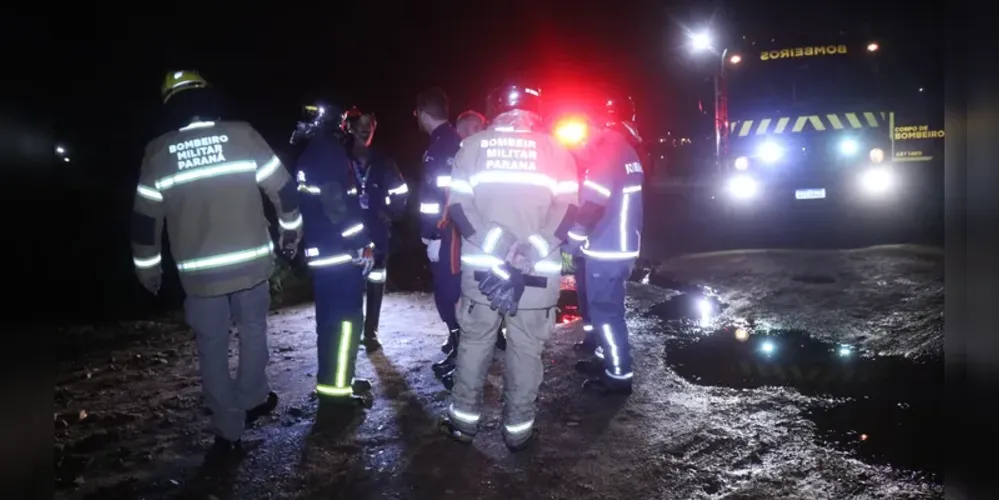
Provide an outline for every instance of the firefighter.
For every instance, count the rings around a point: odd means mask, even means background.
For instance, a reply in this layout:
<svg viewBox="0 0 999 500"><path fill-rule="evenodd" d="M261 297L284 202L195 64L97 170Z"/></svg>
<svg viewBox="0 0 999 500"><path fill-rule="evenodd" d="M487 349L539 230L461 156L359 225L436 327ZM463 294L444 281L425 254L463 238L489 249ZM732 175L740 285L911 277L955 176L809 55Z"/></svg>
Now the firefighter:
<svg viewBox="0 0 999 500"><path fill-rule="evenodd" d="M299 124L300 133L293 136L293 142L308 139L298 160L297 178L305 230L305 256L313 278L317 332L317 392L321 402L333 407L350 409L371 404L365 396L372 386L368 380L355 378L356 358L363 326L363 302L365 283L375 264L374 247L360 202L360 191L343 140L341 117L326 107L310 106L306 108L310 118Z"/></svg>
<svg viewBox="0 0 999 500"><path fill-rule="evenodd" d="M161 234L165 223L169 235L170 247L186 297L184 307L186 320L196 334L203 391L216 436L211 452L227 453L241 450L241 436L245 427L277 406L277 395L270 391L265 370L268 361L267 318L270 302L269 279L274 268L274 248L258 189L262 189L275 207L280 228L279 247L293 255L300 238L302 223L294 182L264 139L247 123L220 119L216 94L195 71L168 72L161 90L165 111L171 121L186 116L183 125L156 138L146 147L138 182L132 219L131 242L138 280L150 292L157 295L162 280ZM235 380L231 379L228 359L231 325L234 320L239 332L239 367Z"/></svg>
<svg viewBox="0 0 999 500"><path fill-rule="evenodd" d="M484 130L486 126L486 119L484 115L472 110L467 110L459 115L455 122L455 127L461 140ZM452 390L454 382L454 370L457 350L453 347L457 344L452 343L448 354L442 361L435 363L432 367L436 375L440 377L443 384L447 390ZM506 350L505 328L501 327L497 333L496 348L502 351ZM460 281L456 286L460 291ZM456 240L460 246L460 237Z"/></svg>
<svg viewBox="0 0 999 500"><path fill-rule="evenodd" d="M491 363L496 332L504 319L507 326L504 396L503 435L506 445L513 451L525 448L534 434L535 401L543 377L542 350L553 329L560 286L561 258L559 249L573 224L577 210L578 183L575 164L570 154L549 134L538 132L540 95L537 89L509 83L490 94L488 110L493 119L488 129L465 140L455 160L447 209L448 216L464 240L461 248L462 277L458 319L461 331L452 401L439 423L440 430L460 442L470 442L476 434L485 377Z"/></svg>
<svg viewBox="0 0 999 500"><path fill-rule="evenodd" d="M586 166L585 177L580 186L580 209L576 224L569 233L568 250L577 249L582 255L587 320L597 341L593 359L581 361L576 367L585 372L599 371L600 376L586 381L583 389L603 393L630 394L632 389L632 362L625 315L625 282L631 273L639 253L643 216L642 187L644 175L637 149L641 142L634 120L634 106L630 98L616 99L607 99L599 120L601 127L577 155Z"/></svg>
<svg viewBox="0 0 999 500"><path fill-rule="evenodd" d="M461 294L460 287L460 239L456 235L456 230L444 213L453 162L461 141L457 131L448 121L449 105L447 95L439 88L431 88L418 93L414 113L421 131L430 135L430 143L423 156L423 183L420 190L420 225L421 239L426 247L432 275L434 296L438 313L448 330L448 338L441 348L446 357L432 366L435 375L441 377L453 370L459 331L456 315L456 307Z"/></svg>
<svg viewBox="0 0 999 500"><path fill-rule="evenodd" d="M404 216L409 190L394 161L380 151L371 147L378 121L373 113L362 113L355 108L347 112L344 125L350 139L350 157L355 184L358 188L358 200L365 215L365 224L374 244L375 267L367 276L364 325L362 343L369 354L376 352L382 348L377 335L381 307L384 296L392 221Z"/></svg>

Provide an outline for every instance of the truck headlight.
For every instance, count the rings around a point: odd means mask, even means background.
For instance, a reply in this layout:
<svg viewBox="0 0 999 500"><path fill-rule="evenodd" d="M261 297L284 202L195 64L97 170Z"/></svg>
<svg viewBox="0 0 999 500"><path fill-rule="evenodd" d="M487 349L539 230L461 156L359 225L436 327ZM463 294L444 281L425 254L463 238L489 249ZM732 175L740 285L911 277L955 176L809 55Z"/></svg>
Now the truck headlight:
<svg viewBox="0 0 999 500"><path fill-rule="evenodd" d="M847 156L852 156L858 152L859 146L856 140L852 139L845 139L841 141L839 146L841 153Z"/></svg>
<svg viewBox="0 0 999 500"><path fill-rule="evenodd" d="M739 170L746 170L749 166L749 161L748 157L744 156L739 156L741 157L736 158L734 162L734 167Z"/></svg>
<svg viewBox="0 0 999 500"><path fill-rule="evenodd" d="M774 141L767 141L760 146L757 153L761 160L767 163L774 163L782 157L784 152L782 147Z"/></svg>
<svg viewBox="0 0 999 500"><path fill-rule="evenodd" d="M747 175L739 175L728 180L728 192L734 197L740 199L746 199L754 197L758 190L758 186L755 180L751 177Z"/></svg>
<svg viewBox="0 0 999 500"><path fill-rule="evenodd" d="M882 163L884 160L884 151L880 148L873 148L869 154L870 160L874 163Z"/></svg>
<svg viewBox="0 0 999 500"><path fill-rule="evenodd" d="M889 169L881 167L875 167L867 170L861 173L860 178L861 187L868 193L873 194L882 194L892 188L894 184L894 175Z"/></svg>

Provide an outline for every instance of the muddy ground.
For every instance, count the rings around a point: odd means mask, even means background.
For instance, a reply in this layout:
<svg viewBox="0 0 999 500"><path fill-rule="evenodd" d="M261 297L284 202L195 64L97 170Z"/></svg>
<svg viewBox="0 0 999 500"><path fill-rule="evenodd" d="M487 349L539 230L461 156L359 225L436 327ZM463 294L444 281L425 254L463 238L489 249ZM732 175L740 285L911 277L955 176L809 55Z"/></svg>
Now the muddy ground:
<svg viewBox="0 0 999 500"><path fill-rule="evenodd" d="M487 380L484 428L471 447L455 443L435 432L434 419L445 409L447 394L429 371L445 335L428 294L397 292L386 297L382 319L383 353L359 355L359 373L375 381L375 402L362 421L339 432L314 424L317 406L311 395L316 368L311 304L277 310L271 316L271 383L282 398L275 415L261 420L246 438L257 447L232 469L210 471L200 467L211 437L202 408L192 333L177 318L76 329L62 347L55 413L57 498L227 498L564 499L943 498L936 447L926 428L934 423L942 325L942 256L919 248L891 247L844 252L734 253L687 257L657 266L645 285L640 269L628 289L637 377L635 392L628 400L581 395L571 344L583 336L578 322L559 325L545 354L546 379L541 389L537 422L540 438L533 448L512 456L499 439L500 362Z"/></svg>

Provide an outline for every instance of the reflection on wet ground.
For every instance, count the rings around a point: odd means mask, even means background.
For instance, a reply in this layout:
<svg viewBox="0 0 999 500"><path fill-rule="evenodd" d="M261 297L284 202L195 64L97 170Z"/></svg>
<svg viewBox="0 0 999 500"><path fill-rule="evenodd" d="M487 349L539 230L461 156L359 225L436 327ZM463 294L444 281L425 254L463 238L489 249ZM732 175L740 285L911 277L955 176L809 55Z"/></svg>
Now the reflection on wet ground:
<svg viewBox="0 0 999 500"><path fill-rule="evenodd" d="M696 384L746 389L773 386L791 387L806 395L824 398L806 409L802 414L816 424L817 437L854 453L861 459L928 474L930 480L941 481L943 464L942 427L943 358L916 360L899 357L880 357L861 352L849 345L835 345L815 340L806 331L768 330L748 322L720 327L712 326L710 318L725 307L709 293L689 289L682 294L654 307L651 313L662 320L703 327L704 335L675 337L666 341L666 361L679 375Z"/></svg>

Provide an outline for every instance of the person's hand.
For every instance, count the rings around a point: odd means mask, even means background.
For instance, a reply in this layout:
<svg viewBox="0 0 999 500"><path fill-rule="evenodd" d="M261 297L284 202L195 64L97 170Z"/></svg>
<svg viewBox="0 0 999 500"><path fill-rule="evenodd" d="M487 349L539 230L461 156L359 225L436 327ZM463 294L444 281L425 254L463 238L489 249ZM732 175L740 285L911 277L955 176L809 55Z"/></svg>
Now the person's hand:
<svg viewBox="0 0 999 500"><path fill-rule="evenodd" d="M533 251L531 245L525 242L519 242L512 246L506 257L506 263L523 273L529 274L533 269L534 263L532 253Z"/></svg>
<svg viewBox="0 0 999 500"><path fill-rule="evenodd" d="M434 240L428 240L426 244L427 244L427 254L429 261L435 263L440 260L441 244L442 243L440 239Z"/></svg>
<svg viewBox="0 0 999 500"><path fill-rule="evenodd" d="M137 275L141 285L150 293L155 296L157 295L160 290L162 282L162 271L158 268L154 269L148 269L137 272Z"/></svg>
<svg viewBox="0 0 999 500"><path fill-rule="evenodd" d="M353 258L353 263L361 267L362 269L362 275L366 277L372 271L374 264L374 256L373 252L374 248L371 244L362 248L357 251L357 257Z"/></svg>
<svg viewBox="0 0 999 500"><path fill-rule="evenodd" d="M298 231L281 231L279 238L279 248L282 254L290 260L294 260L298 250L299 242L301 238L301 233Z"/></svg>

